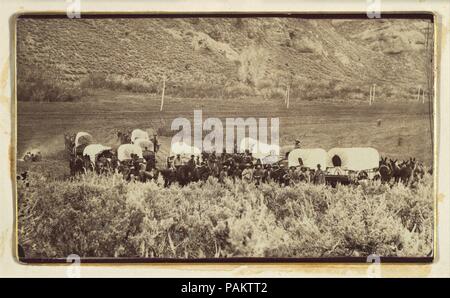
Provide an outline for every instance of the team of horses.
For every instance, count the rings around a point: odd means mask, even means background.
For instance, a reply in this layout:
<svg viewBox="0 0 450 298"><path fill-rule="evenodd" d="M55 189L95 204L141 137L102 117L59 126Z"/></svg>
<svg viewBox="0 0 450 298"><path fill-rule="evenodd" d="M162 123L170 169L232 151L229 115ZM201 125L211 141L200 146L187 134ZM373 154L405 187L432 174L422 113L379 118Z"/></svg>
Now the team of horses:
<svg viewBox="0 0 450 298"><path fill-rule="evenodd" d="M155 158L140 158L136 156L124 162L119 162L113 152L108 152L108 156L100 157L98 164L94 167L90 161L84 157L78 156L70 160L70 167L72 176L90 171L95 171L99 174L116 172L122 174L124 179L128 181L135 181L146 182L151 180L158 181L159 175L163 178L165 188L177 182L181 186L185 186L192 182L205 181L210 177L214 177L220 182L224 182L227 178L233 181L239 180L257 184L275 182L282 186L292 185L302 182L322 184L325 179L320 179L319 174L324 176L324 172L319 173L320 170L301 167L288 167L282 161L274 164L263 164L251 157L251 154L243 153L217 155L206 153L202 154L201 160L195 157L178 165L174 165L176 157L168 157L166 166L157 168ZM379 170L374 175L373 180L379 180L383 183L401 183L408 185L424 176L426 171L422 164L412 158L408 160L399 162L388 158L381 158ZM355 182L368 178L366 174L360 172Z"/></svg>
<svg viewBox="0 0 450 298"><path fill-rule="evenodd" d="M293 167L288 167L284 159L272 164L262 164L260 160L254 158L248 150L242 153L225 153L221 154L202 152L200 156L193 156L189 159L176 163L177 155L166 158L166 165L162 167L157 167L155 153L150 151L144 152L143 157L135 156L125 161L118 161L117 153L112 150L102 153L94 163L86 156L73 153L74 135L65 134L65 146L70 155L69 164L72 176L90 171L94 171L100 174L117 172L122 174L124 179L145 182L151 180L158 181L159 175L163 178L165 188L175 183L184 186L192 182L205 181L210 177L214 177L223 182L227 177L232 180L240 179L258 184L272 181L282 185L291 185L300 182L322 183L323 179L318 179L317 176L322 170L305 168L301 166ZM378 169L374 169L373 180L379 180L383 183L401 183L408 185L423 177L427 171L422 163L413 158L401 161L381 156ZM117 131L117 138L122 145L130 142L130 132ZM369 178L368 174L364 171L357 174L356 182ZM431 173L431 169L427 172Z"/></svg>
<svg viewBox="0 0 450 298"><path fill-rule="evenodd" d="M300 182L305 182L317 184L322 184L324 180L319 176L327 174L320 169L310 169L302 166L292 167L287 167L283 161L272 164L261 164L258 160L251 157L251 154L246 153L232 154L225 154L217 157L203 152L202 161L199 165L193 160L177 167L172 166L170 160L167 167L161 171L166 186L176 182L183 186L201 180L205 181L211 176L216 178L222 182L226 176L234 181L238 179L258 184L263 183L267 183L272 181L284 186L296 184ZM433 174L431 169L427 171L423 164L414 158L401 161L390 159L386 157L382 157L379 164L379 168L374 171L373 180L386 184L402 183L406 185L410 185L423 178L426 172ZM352 181L356 184L360 181L369 179L366 171L362 171L356 174L356 179Z"/></svg>
<svg viewBox="0 0 450 298"><path fill-rule="evenodd" d="M386 157L382 157L380 161L378 172L378 179L380 179L382 183L391 183L389 182L402 183L408 185L419 179L423 178L426 172L432 175L432 170L431 168L427 171L424 165L420 162L413 158L407 160L399 161L396 159L394 160Z"/></svg>

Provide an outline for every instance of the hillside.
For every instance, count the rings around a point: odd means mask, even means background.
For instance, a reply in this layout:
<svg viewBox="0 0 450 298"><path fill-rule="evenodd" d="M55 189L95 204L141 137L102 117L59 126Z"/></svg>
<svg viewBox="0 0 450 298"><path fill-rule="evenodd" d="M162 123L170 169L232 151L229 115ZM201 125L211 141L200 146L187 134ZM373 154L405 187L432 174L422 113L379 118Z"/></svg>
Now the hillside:
<svg viewBox="0 0 450 298"><path fill-rule="evenodd" d="M163 76L167 78L167 93L191 95L195 98L198 92L187 93L186 90L214 89L219 91L212 96L227 94L252 94L266 97L283 96L286 84L291 84L292 96L307 99L368 99L369 85L377 83L377 94L381 100L413 100L417 91L417 86L427 87L426 57L431 53L432 45L426 42L427 29L433 30L426 20L342 20L282 18L191 18L99 19L24 19L17 20L17 60L19 85L26 82L20 78L31 68L47 70L64 83L77 84L94 74L102 74L116 80L127 81L132 80L153 86L153 93L159 92Z"/></svg>

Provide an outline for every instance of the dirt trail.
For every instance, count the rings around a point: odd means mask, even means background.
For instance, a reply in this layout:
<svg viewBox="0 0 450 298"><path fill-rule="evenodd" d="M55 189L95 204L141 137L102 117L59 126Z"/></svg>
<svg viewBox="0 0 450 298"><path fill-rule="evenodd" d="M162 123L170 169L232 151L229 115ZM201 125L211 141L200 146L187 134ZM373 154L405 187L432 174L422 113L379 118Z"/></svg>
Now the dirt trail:
<svg viewBox="0 0 450 298"><path fill-rule="evenodd" d="M430 124L430 112L426 105L407 103L376 103L370 107L364 103L359 102L338 103L293 101L289 111L273 101L262 101L254 99L225 101L214 99L168 99L162 113L159 112L160 99L143 94L133 94L133 98L126 94L109 92L100 94L101 98L109 98L110 104L98 102L98 98L94 95L81 102L67 103L53 103L39 104L19 101L18 110L18 159L31 149L38 149L48 158L60 159L64 151L64 133L83 131L91 133L97 143L117 148L119 144L116 134L118 129L155 129L162 125L166 131L170 132L171 121L178 117L184 117L192 121L194 109L201 109L203 113L203 121L209 117L218 117L224 124L227 117L257 117L280 117L280 145L291 145L295 139L301 137L305 148L321 148L328 150L334 147L375 147L382 155L402 159L414 157L430 165L432 161L432 128ZM164 162L170 148L171 139L168 135L159 137L160 151L157 156L159 162Z"/></svg>

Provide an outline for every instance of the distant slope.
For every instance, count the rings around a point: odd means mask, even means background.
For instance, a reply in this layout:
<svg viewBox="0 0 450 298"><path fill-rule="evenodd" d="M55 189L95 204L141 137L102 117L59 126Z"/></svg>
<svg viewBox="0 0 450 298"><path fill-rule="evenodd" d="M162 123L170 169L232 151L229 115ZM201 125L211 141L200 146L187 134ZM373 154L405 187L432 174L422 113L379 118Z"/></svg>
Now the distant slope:
<svg viewBox="0 0 450 298"><path fill-rule="evenodd" d="M290 83L295 97L345 99L367 99L370 84L378 84L377 94L381 99L396 100L413 99L419 85L427 87L426 57L433 45L425 43L429 22L418 20L311 20L287 18L205 18L89 19L19 19L17 24L18 40L18 73L32 67L50 70L56 76L67 82L79 82L89 74L96 73L119 76L124 79L139 78L151 83L160 83L164 75L168 78L168 92L179 85L243 86L260 93L265 89L283 88L285 84Z"/></svg>

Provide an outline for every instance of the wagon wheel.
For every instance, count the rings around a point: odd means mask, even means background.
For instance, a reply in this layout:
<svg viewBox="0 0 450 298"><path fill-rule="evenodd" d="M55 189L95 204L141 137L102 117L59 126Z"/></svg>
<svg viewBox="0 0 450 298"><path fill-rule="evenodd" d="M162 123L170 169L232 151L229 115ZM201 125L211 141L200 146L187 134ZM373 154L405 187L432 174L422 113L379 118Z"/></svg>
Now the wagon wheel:
<svg viewBox="0 0 450 298"><path fill-rule="evenodd" d="M113 173L113 165L111 161L109 159L108 161L107 159L106 164L103 168L104 173L109 174Z"/></svg>
<svg viewBox="0 0 450 298"><path fill-rule="evenodd" d="M95 165L90 162L89 163L85 163L83 166L85 172L90 171L94 171L95 169Z"/></svg>

